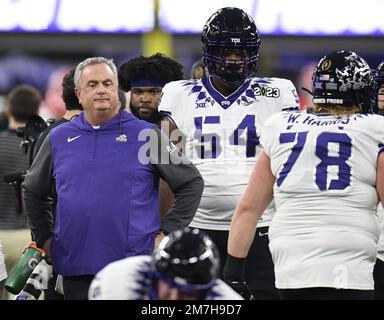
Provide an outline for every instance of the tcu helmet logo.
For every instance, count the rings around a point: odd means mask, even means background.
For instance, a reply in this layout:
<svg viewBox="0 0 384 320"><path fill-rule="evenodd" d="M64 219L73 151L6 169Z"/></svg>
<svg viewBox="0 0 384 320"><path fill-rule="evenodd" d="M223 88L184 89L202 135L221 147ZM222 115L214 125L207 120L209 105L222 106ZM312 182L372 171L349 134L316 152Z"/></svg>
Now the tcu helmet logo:
<svg viewBox="0 0 384 320"><path fill-rule="evenodd" d="M239 43L240 43L240 38L231 38L232 43L236 44Z"/></svg>

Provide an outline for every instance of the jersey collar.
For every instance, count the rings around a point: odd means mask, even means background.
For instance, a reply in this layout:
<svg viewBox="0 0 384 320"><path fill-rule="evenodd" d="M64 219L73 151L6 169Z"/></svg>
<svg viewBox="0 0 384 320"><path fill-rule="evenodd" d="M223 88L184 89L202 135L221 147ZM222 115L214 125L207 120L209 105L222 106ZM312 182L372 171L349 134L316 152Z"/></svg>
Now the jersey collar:
<svg viewBox="0 0 384 320"><path fill-rule="evenodd" d="M213 99L224 109L226 109L232 105L244 92L248 87L250 83L251 79L247 79L237 90L228 96L224 96L218 91L214 88L212 84L209 76L206 77L201 80L203 84Z"/></svg>

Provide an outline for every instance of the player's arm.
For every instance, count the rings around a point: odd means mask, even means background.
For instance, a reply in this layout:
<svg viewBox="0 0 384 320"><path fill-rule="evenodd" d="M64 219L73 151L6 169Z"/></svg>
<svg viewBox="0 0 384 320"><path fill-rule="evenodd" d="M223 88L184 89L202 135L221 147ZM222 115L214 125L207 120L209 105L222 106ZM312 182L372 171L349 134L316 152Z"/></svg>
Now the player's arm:
<svg viewBox="0 0 384 320"><path fill-rule="evenodd" d="M160 179L159 184L159 205L160 221L161 225L165 217L172 207L175 200L174 194L173 193L167 182L166 182L162 179ZM165 236L166 235L162 232L161 232L156 236L155 241L155 248L157 248L161 241Z"/></svg>
<svg viewBox="0 0 384 320"><path fill-rule="evenodd" d="M162 179L160 179L159 186L159 202L160 220L162 221L165 216L171 208L174 201L174 196L168 184Z"/></svg>
<svg viewBox="0 0 384 320"><path fill-rule="evenodd" d="M177 126L170 116L165 115L162 120L161 125L162 130L172 143L181 151L182 151L185 145L185 137L178 128ZM160 178L159 191L159 209L161 222L165 216L172 207L175 199L174 195L172 191L167 182ZM155 246L163 239L159 236L156 240Z"/></svg>
<svg viewBox="0 0 384 320"><path fill-rule="evenodd" d="M384 152L381 152L378 157L377 161L376 178L376 188L381 202L384 208Z"/></svg>
<svg viewBox="0 0 384 320"><path fill-rule="evenodd" d="M272 200L273 196L273 187L275 180L271 170L270 159L263 150L257 160L245 192L238 204L231 222L228 243L228 254L234 257L241 258L245 258L247 255L250 247L254 238L257 222L264 211Z"/></svg>
<svg viewBox="0 0 384 320"><path fill-rule="evenodd" d="M270 159L263 150L257 160L245 192L238 204L231 222L230 230L228 240L228 254L225 266L223 272L224 279L229 285L246 299L252 299L252 296L244 279L245 264L247 255L254 238L258 220L273 198L273 187L275 179L271 171Z"/></svg>
<svg viewBox="0 0 384 320"><path fill-rule="evenodd" d="M163 89L163 93L161 101L158 108L162 116L161 129L165 135L182 153L185 145L185 137L179 129L177 123L181 123L180 104L178 97L177 90L174 92L172 88L176 84L168 83ZM168 183L162 179L160 179L159 192L159 208L161 221L163 221L165 216L171 209L175 201L174 195ZM161 236L156 239L156 244L161 240Z"/></svg>
<svg viewBox="0 0 384 320"><path fill-rule="evenodd" d="M161 122L161 129L164 133L174 145L176 145L179 150L182 151L185 145L185 140L186 140L184 135L173 120L171 116L168 114L163 114L163 118Z"/></svg>
<svg viewBox="0 0 384 320"><path fill-rule="evenodd" d="M150 161L154 169L159 175L169 186L175 197L173 205L162 221L162 229L166 233L185 227L191 222L199 205L204 186L204 181L196 167L181 153L157 127L154 127L150 139Z"/></svg>
<svg viewBox="0 0 384 320"><path fill-rule="evenodd" d="M30 227L32 231L34 241L36 242L38 247L45 249L48 257L50 253L49 243L50 245L50 238L53 233L53 216L51 210L51 200L50 196L52 189L53 182L52 173L53 168L52 159L52 151L50 134L48 134L43 143L22 184L23 196L24 205Z"/></svg>
<svg viewBox="0 0 384 320"><path fill-rule="evenodd" d="M161 129L170 140L177 146L180 151L182 151L185 144L185 137L180 130L182 124L185 117L185 112L187 111L183 107L182 98L184 94L178 82L170 82L165 85L162 90L162 95L161 100L159 104L158 109L162 117L161 125Z"/></svg>

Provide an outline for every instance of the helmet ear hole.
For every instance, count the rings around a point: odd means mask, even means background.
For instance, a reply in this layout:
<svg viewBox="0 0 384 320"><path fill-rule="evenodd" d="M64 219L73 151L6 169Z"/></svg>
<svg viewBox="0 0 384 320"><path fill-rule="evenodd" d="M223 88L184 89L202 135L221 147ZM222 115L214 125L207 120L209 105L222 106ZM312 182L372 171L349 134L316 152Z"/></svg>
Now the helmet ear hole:
<svg viewBox="0 0 384 320"><path fill-rule="evenodd" d="M239 8L229 7L218 9L208 20L203 30L201 39L203 47L203 60L210 74L227 82L239 84L243 82L255 73L260 43L260 37L254 21L249 15ZM234 64L229 65L225 63L225 58L220 49L228 49L246 52L246 57L244 63Z"/></svg>
<svg viewBox="0 0 384 320"><path fill-rule="evenodd" d="M347 108L358 107L364 113L372 111L372 102L373 76L369 66L366 61L354 52L350 51L343 50L334 52L323 57L315 68L312 78L313 84L313 102L317 105L341 105Z"/></svg>

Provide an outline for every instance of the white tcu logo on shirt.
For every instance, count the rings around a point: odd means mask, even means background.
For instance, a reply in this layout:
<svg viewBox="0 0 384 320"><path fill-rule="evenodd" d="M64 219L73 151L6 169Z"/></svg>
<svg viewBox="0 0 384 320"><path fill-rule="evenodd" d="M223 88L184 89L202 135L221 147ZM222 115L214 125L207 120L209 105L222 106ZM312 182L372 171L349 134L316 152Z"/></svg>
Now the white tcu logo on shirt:
<svg viewBox="0 0 384 320"><path fill-rule="evenodd" d="M127 142L127 136L124 134L120 134L119 136L114 139L118 142Z"/></svg>
<svg viewBox="0 0 384 320"><path fill-rule="evenodd" d="M234 44L239 43L240 43L240 38L231 38L232 43L236 43Z"/></svg>

